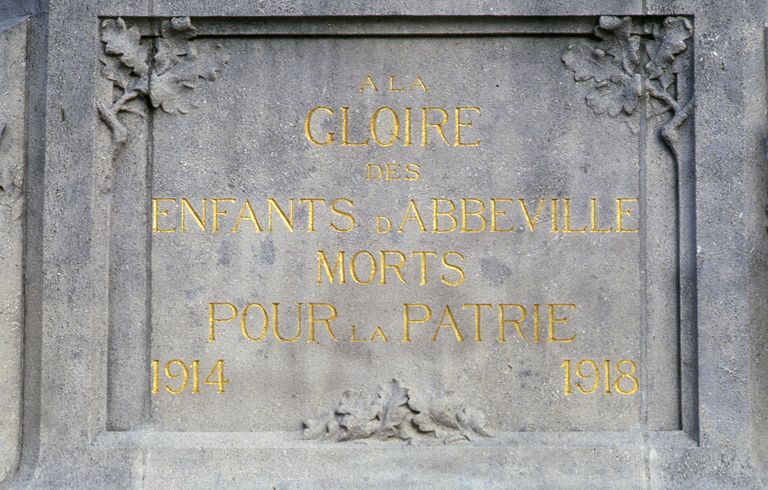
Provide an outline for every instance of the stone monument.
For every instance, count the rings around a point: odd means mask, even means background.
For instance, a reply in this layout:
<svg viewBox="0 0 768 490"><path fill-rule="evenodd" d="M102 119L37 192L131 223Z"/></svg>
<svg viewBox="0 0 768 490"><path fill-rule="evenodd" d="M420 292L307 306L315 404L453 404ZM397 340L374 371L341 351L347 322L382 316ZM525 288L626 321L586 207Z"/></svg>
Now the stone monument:
<svg viewBox="0 0 768 490"><path fill-rule="evenodd" d="M762 488L766 487L767 269L765 2L636 1L486 2L203 2L195 0L33 2L0 0L0 321L0 380L4 418L0 419L0 477L7 488Z"/></svg>

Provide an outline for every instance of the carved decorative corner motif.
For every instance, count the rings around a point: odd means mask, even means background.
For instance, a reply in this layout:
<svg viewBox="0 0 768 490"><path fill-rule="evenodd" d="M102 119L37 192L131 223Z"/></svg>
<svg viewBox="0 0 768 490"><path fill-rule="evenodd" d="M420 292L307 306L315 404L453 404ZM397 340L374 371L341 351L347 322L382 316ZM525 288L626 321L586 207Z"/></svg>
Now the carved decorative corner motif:
<svg viewBox="0 0 768 490"><path fill-rule="evenodd" d="M216 45L211 48L194 40L198 30L193 26L189 17L177 17L162 22L160 36L154 39L142 39L139 29L135 26L129 28L122 18L103 20L101 27L101 40L105 51L99 58L103 66L101 72L104 77L113 82L116 94L110 104L98 103L98 110L101 118L112 131L113 139L116 144L123 144L128 138L127 129L118 116L120 112L138 112L126 104L135 99L144 99L153 108L160 108L168 114L186 114L194 107L188 100L189 94L200 80L213 81L217 79L229 60L221 45Z"/></svg>
<svg viewBox="0 0 768 490"><path fill-rule="evenodd" d="M575 81L591 84L592 88L586 96L586 103L597 115L606 114L612 117L635 114L641 101L646 100L653 114L658 115L670 112L671 116L660 130L660 135L674 153L674 144L678 138L678 129L691 115L694 105L693 95L687 98L679 91L676 83L678 76L687 72L690 66L689 40L694 32L689 19L681 17L668 17L660 23L647 23L643 26L642 35L633 35L632 30L632 19L627 17L602 16L594 30L599 42L575 44L568 46L561 58L568 70L572 72Z"/></svg>
<svg viewBox="0 0 768 490"><path fill-rule="evenodd" d="M464 440L474 440L480 437L493 437L486 428L487 422L485 414L479 410L451 400L448 393L419 391L403 387L398 380L394 379L378 387L375 394L369 395L353 390L345 391L333 411L317 418L304 421L304 438L342 442L346 441L370 439L383 440L396 439L413 443L420 439L424 440L441 441L446 444Z"/></svg>

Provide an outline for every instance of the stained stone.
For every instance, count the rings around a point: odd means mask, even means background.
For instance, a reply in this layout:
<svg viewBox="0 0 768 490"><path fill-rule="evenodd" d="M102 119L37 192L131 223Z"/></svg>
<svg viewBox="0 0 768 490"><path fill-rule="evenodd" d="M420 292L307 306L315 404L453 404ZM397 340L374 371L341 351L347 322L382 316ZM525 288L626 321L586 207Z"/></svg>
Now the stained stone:
<svg viewBox="0 0 768 490"><path fill-rule="evenodd" d="M762 2L428 2L200 2L196 0L0 2L0 258L1 379L0 470L10 488L255 488L765 488L765 394L766 240L764 24L767 12Z"/></svg>
<svg viewBox="0 0 768 490"><path fill-rule="evenodd" d="M3 265L3 272L0 278L0 324L2 328L0 339L0 390L3 394L1 405L3 416L0 420L0 473L4 479L13 473L17 464L21 429L21 372L23 324L23 286L22 282L23 258L23 229L22 225L25 152L25 135L26 71L27 57L26 42L28 21L24 17L0 21L0 137L0 234L3 238L0 244L0 260Z"/></svg>

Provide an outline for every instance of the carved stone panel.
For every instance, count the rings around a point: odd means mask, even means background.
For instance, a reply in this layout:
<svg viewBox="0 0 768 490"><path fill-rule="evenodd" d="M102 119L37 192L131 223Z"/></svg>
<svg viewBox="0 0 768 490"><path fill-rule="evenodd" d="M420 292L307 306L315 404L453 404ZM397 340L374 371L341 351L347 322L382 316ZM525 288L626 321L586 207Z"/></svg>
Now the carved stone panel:
<svg viewBox="0 0 768 490"><path fill-rule="evenodd" d="M109 18L101 21L101 118L112 135L103 135L103 150L114 162L103 170L104 215L110 215L109 240L102 239L108 326L106 429L277 433L290 440L304 436L323 440L390 439L481 442L494 433L505 439L518 432L682 430L681 329L687 328L675 285L685 260L680 245L678 166L691 166L688 157L677 159L676 134L694 105L688 83L691 25L684 17L655 20L603 17L598 25L549 22L557 36L533 36L541 24L531 21L462 24L450 20L395 35L397 24L336 21L294 28L277 21L263 23ZM393 378L417 398L363 394ZM450 403L435 395L436 408L421 399L429 393L451 392Z"/></svg>
<svg viewBox="0 0 768 490"><path fill-rule="evenodd" d="M0 18L28 13L31 19L0 22L0 477L8 488L765 488L768 480L768 386L765 205L768 197L764 142L768 87L765 71L765 1L492 0L212 2L208 0L0 0Z"/></svg>

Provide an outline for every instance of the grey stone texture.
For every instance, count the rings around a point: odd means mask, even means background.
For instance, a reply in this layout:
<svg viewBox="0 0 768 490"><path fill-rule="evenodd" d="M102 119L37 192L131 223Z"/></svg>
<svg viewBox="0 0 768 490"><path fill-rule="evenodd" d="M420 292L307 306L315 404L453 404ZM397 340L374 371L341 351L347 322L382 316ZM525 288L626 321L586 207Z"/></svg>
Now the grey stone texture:
<svg viewBox="0 0 768 490"><path fill-rule="evenodd" d="M0 0L0 315L0 485L11 488L766 488L767 357L766 98L765 1L660 1L302 1L62 0L48 3ZM432 228L432 198L483 201L487 219L492 198L508 198L511 233L422 233L413 218L402 232L376 233L374 218L385 214L398 227L412 198ZM270 328L258 343L244 337L239 319L209 326L210 303L262 303L274 320L273 303L279 303L282 335L294 335L297 314L305 321L299 342L279 343ZM350 140L370 138L369 117L380 106L393 107L404 127L405 107L413 107L413 146L394 145L342 147L342 108L348 107ZM625 396L628 378L604 394L604 374L593 395L579 392L575 367L580 359L635 361L639 391ZM378 261L373 284L331 284L318 264L318 249L329 254L369 250ZM481 146L447 146L430 127L431 145L421 146L421 107L447 107L446 140L456 141L455 106L481 108L465 111L464 141L482 140ZM247 198L265 228L269 197L284 207L295 198L296 230L291 234L276 216L273 231L256 233L250 220L230 232ZM317 203L317 232L307 232L308 208L299 198L353 200L356 229L339 234L328 223L347 224L343 215ZM366 163L419 163L419 181L369 182ZM181 366L171 359L199 360L200 392L172 395L163 387ZM547 304L574 304L551 313L569 317L556 331L574 342L533 342L533 304L540 304L541 338L549 336ZM311 343L307 323L309 303L333 303L335 343L321 322ZM496 304L526 304L521 334L507 321L505 343L500 343ZM402 342L404 303L430 304L433 318L411 326L411 343ZM392 268L383 286L379 251L396 249L407 254L403 285ZM590 202L596 202L597 227L614 227L611 233L562 233L568 197L573 228L590 227ZM206 213L205 232L187 214L187 232L180 232L181 197ZM203 381L218 359L226 359L226 393ZM446 251L462 253L463 284L453 286L457 271L439 262ZM314 144L304 134L307 112L325 106L306 128L320 138L334 131L334 144ZM625 225L641 231L616 234L616 198L626 198ZM540 223L531 231L518 205L522 197L532 214L543 197ZM436 251L424 282L411 251ZM494 304L482 312L482 342L477 341L470 304ZM160 221L176 233L153 231L153 198L162 197ZM213 198L234 198L221 204L222 231L212 232ZM428 88L387 92L390 74L404 88L419 77ZM379 326L389 343L352 343L352 324L359 338L370 338ZM448 303L464 340L459 342L443 308ZM558 232L551 232L551 199L558 199ZM260 315L251 310L250 336L261 332ZM572 395L565 395L563 364L570 365ZM152 360L158 360L158 393L152 394ZM358 90L368 74L380 90Z"/></svg>
<svg viewBox="0 0 768 490"><path fill-rule="evenodd" d="M0 472L6 479L16 468L21 440L22 350L23 326L23 197L26 154L26 76L28 19L23 17L0 22L0 91L2 98L0 105L0 233L3 239L0 245L0 259L3 265L3 274L0 283L0 323L3 327L0 339L0 390L4 395L1 408L3 416L0 420Z"/></svg>

